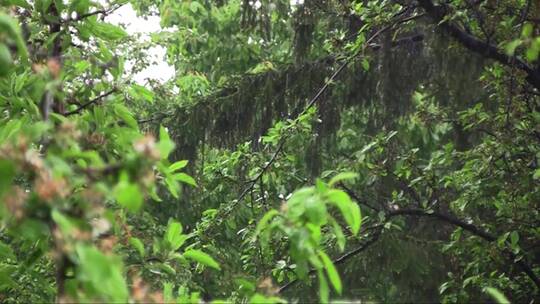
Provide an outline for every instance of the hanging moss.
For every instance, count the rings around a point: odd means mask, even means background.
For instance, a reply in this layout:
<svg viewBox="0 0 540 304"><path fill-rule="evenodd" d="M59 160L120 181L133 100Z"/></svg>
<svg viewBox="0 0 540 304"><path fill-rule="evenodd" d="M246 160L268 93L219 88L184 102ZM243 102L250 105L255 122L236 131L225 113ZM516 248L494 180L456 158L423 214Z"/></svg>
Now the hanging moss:
<svg viewBox="0 0 540 304"><path fill-rule="evenodd" d="M414 32L402 34L406 37L423 36L422 41L404 39L397 47L390 36L385 37L380 48L373 52L370 71L365 72L359 59L344 71L337 82L324 94L317 104L322 123L317 125L315 131L320 137L310 149L316 149L308 152L313 157L317 154L316 150L330 141L340 124L340 112L353 106L372 107L373 111L368 123L367 131L375 133L383 129L391 129L398 118L410 110L412 94L420 88L430 89L441 105L459 108L473 101L473 96L481 96L480 88L476 81L483 67L482 60L449 43L430 27L421 27ZM195 159L199 146L203 140L210 146L221 148L232 148L238 143L251 140L253 148L257 149L258 139L277 120L296 116L324 83L326 77L332 73L338 64L333 55L319 60L296 65L290 65L258 74L249 74L233 80L225 87L191 105L179 106L168 125L178 146L176 153L178 158ZM312 158L313 173L317 172L316 160Z"/></svg>

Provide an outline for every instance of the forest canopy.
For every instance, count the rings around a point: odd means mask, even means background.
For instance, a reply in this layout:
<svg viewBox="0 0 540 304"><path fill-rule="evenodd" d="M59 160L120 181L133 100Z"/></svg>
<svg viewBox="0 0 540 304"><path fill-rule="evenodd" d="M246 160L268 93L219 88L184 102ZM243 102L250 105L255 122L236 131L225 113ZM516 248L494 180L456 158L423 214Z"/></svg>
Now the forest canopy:
<svg viewBox="0 0 540 304"><path fill-rule="evenodd" d="M325 303L341 301L384 303L444 302L538 303L540 289L540 2L533 0L145 0L0 0L0 303L91 303ZM110 21L109 17L127 6L141 18L159 18L161 29L144 36L127 31L124 24ZM136 77L147 68L158 65L150 54L155 47L165 50L164 60L175 72L166 81Z"/></svg>

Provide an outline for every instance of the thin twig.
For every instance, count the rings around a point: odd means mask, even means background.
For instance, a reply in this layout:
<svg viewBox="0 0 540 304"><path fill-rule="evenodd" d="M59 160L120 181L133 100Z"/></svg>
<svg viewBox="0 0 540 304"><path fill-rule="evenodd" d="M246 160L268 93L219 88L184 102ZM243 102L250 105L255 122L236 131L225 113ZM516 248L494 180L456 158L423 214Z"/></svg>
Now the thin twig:
<svg viewBox="0 0 540 304"><path fill-rule="evenodd" d="M357 255L365 251L366 249L377 241L381 235L382 229L378 229L372 238L360 246L352 250L333 260L334 265L339 265L344 263L348 260ZM282 286L278 289L278 293L282 293L294 285L299 282L299 279L295 279ZM308 274L310 276L316 273L318 269L311 269Z"/></svg>
<svg viewBox="0 0 540 304"><path fill-rule="evenodd" d="M107 9L102 9L79 15L78 15L74 18L69 18L64 20L63 22L66 23L73 22L77 22L92 16L97 15L101 15L99 14L106 16L110 14L118 9L124 5L125 4L123 4Z"/></svg>
<svg viewBox="0 0 540 304"><path fill-rule="evenodd" d="M65 113L64 116L68 116L80 113L81 112L86 108L93 104L98 102L102 99L116 92L117 90L118 89L114 88L109 91L100 95L80 106L76 109L72 111Z"/></svg>

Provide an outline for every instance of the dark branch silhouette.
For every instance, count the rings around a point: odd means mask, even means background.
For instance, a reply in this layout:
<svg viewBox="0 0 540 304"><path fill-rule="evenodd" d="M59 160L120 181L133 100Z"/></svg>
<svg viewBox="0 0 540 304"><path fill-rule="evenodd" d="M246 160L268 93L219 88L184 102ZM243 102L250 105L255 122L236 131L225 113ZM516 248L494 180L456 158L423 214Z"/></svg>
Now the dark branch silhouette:
<svg viewBox="0 0 540 304"><path fill-rule="evenodd" d="M118 90L115 88L113 88L113 89L96 97L93 99L83 104L76 109L72 111L65 113L64 116L68 116L80 113L81 112L86 108L93 104L98 102L102 99L112 94Z"/></svg>
<svg viewBox="0 0 540 304"><path fill-rule="evenodd" d="M518 57L507 55L496 47L460 29L457 25L450 21L445 19L449 10L448 6L444 4L435 5L431 0L418 0L418 3L439 26L466 48L487 58L492 59L507 66L516 68L524 71L527 75L526 79L531 85L540 90L540 72L534 69Z"/></svg>

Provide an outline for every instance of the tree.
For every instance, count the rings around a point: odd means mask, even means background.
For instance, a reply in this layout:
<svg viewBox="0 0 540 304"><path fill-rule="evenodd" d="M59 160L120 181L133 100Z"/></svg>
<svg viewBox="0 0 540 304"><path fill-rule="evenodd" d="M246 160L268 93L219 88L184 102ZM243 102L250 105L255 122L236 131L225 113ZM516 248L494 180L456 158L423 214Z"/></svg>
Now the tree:
<svg viewBox="0 0 540 304"><path fill-rule="evenodd" d="M540 184L540 126L539 7L534 1L282 1L114 1L102 3L78 1L5 1L0 16L0 106L0 186L2 230L0 237L0 293L4 302L36 301L193 302L222 300L244 302L327 301L340 298L393 302L532 301L540 294L538 255ZM106 16L129 4L142 16L159 14L164 31L152 34L150 42L127 34L123 27L106 22ZM176 68L176 77L166 82L134 83L131 75L150 64L144 50L155 45L166 47L168 62Z"/></svg>

